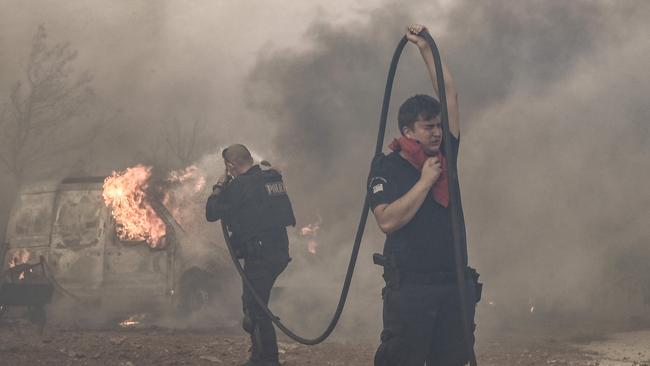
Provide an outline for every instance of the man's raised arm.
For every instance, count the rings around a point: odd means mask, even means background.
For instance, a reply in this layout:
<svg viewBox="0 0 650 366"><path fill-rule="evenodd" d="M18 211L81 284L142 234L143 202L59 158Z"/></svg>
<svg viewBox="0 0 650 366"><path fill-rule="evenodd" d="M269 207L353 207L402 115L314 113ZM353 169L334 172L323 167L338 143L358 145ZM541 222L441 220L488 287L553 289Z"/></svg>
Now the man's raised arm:
<svg viewBox="0 0 650 366"><path fill-rule="evenodd" d="M408 40L417 45L424 60L433 85L434 94L439 100L438 91L438 86L433 56L429 45L424 38L417 35L424 31L429 32L423 25L413 24L408 27L406 36ZM458 139L460 132L459 114L458 99L458 95L453 78L443 58L442 60L443 74L445 83L445 87L448 110L450 132Z"/></svg>
<svg viewBox="0 0 650 366"><path fill-rule="evenodd" d="M209 197L206 204L206 220L212 222L217 221L223 218L229 211L232 207L224 195L223 192L225 186L226 178L225 174L219 178L217 182L213 187L213 192Z"/></svg>

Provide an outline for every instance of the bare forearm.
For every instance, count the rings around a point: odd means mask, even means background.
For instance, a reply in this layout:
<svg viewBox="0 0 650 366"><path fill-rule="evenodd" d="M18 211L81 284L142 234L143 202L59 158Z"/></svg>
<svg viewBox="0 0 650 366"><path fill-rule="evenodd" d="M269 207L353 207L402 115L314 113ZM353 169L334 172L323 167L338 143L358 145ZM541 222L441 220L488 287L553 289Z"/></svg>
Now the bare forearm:
<svg viewBox="0 0 650 366"><path fill-rule="evenodd" d="M430 78L433 85L434 91L435 96L439 98L438 91L438 80L435 68L435 64L432 53L428 47L423 49L419 49L425 62ZM452 76L444 60L441 60L442 64L443 74L445 81L445 91L448 98L457 95L454 81Z"/></svg>
<svg viewBox="0 0 650 366"><path fill-rule="evenodd" d="M388 233L396 231L406 225L415 215L423 203L431 187L421 180L420 180L403 196L397 200L389 204L380 205L375 208L373 212L380 228L383 232Z"/></svg>
<svg viewBox="0 0 650 366"><path fill-rule="evenodd" d="M451 133L455 136L458 137L460 133L459 110L458 105L458 94L453 77L442 57L441 58L442 68L444 79L444 86L448 110L448 114ZM438 80L433 57L429 47L420 48L420 51L424 60L433 86L434 94L440 100L438 93Z"/></svg>

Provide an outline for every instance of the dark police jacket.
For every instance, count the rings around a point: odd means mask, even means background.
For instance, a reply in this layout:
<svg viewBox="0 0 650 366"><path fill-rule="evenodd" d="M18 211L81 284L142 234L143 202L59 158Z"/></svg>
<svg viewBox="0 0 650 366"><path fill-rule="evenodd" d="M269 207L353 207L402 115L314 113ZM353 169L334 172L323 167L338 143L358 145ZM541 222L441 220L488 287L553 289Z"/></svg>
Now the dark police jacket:
<svg viewBox="0 0 650 366"><path fill-rule="evenodd" d="M283 250L288 246L286 230L286 226L295 226L295 218L290 201L280 174L274 169L262 170L259 165L254 165L245 173L233 179L219 194L210 196L206 205L206 219L212 222L222 219L238 242L245 243L252 241L264 241L273 246L280 246L277 248L265 248L269 250Z"/></svg>
<svg viewBox="0 0 650 366"><path fill-rule="evenodd" d="M455 260L449 208L444 207L437 203L430 192L414 217L403 227L387 235L384 247L384 255L393 257L400 272L424 273L447 272L455 272ZM380 155L374 159L368 184L368 191L371 209L380 204L389 204L400 198L410 190L420 178L421 173L397 152L393 152L387 155ZM465 229L463 215L461 207L460 215L462 243L465 244ZM451 141L451 146L457 154L459 146L459 140L452 136ZM463 262L467 266L467 250L463 244ZM457 164L453 160L450 164ZM457 186L456 192L460 192Z"/></svg>

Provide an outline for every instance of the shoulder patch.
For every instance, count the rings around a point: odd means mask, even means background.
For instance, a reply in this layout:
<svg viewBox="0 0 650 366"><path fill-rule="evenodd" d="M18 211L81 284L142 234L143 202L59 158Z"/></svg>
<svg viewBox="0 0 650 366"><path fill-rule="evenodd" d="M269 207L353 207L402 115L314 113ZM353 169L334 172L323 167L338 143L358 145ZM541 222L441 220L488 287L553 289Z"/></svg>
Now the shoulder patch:
<svg viewBox="0 0 650 366"><path fill-rule="evenodd" d="M373 194L376 194L384 191L384 184L388 182L387 181L386 179L382 177L374 177L370 179L370 183L369 186L372 190Z"/></svg>

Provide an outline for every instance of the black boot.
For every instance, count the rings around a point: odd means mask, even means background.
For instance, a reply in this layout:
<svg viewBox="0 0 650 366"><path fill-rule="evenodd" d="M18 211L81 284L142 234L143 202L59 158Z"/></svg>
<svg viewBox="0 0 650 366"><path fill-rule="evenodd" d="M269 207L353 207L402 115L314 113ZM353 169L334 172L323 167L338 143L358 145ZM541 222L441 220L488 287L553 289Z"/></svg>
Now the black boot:
<svg viewBox="0 0 650 366"><path fill-rule="evenodd" d="M277 361L265 361L249 359L248 361L241 365L242 366L281 366L281 364Z"/></svg>

